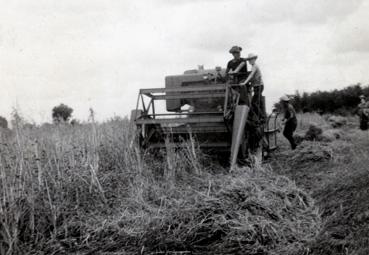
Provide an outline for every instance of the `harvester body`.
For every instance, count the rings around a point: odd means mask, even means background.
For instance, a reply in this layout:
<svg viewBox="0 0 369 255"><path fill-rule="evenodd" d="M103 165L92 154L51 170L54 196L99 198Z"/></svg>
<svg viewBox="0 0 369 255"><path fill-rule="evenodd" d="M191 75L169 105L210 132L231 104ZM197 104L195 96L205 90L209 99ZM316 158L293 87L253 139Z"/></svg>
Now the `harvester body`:
<svg viewBox="0 0 369 255"><path fill-rule="evenodd" d="M230 153L233 164L241 146L246 140L247 133L246 126L250 105L239 105L240 95L240 85L226 82L224 69L219 68L207 70L200 69L187 71L182 75L166 76L165 81L165 88L140 89L137 102L136 110L132 111L131 119L135 122L139 146L144 149L152 149L165 148L169 146L180 147L187 141L195 141L200 148ZM270 115L263 123L263 146L265 150L273 150L277 147L276 132L276 116ZM157 101L165 101L165 111L159 113L156 108ZM262 102L263 109L265 112L265 101L263 97Z"/></svg>

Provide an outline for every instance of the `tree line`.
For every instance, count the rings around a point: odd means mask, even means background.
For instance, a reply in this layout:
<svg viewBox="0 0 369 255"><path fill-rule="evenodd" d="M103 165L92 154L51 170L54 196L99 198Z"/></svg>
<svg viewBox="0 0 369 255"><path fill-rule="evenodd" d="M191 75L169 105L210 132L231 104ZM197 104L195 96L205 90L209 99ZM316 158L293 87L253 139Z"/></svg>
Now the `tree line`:
<svg viewBox="0 0 369 255"><path fill-rule="evenodd" d="M79 121L75 119L71 119L73 111L73 109L65 104L62 103L57 106L53 107L52 112L52 119L54 124L63 123L69 123L73 125L79 123ZM8 127L8 123L7 119L1 116L0 117L0 128L7 129ZM17 113L19 112L15 111L12 114L13 119L17 119L19 120L14 120L16 122L24 119ZM11 123L13 123L13 120L12 121Z"/></svg>
<svg viewBox="0 0 369 255"><path fill-rule="evenodd" d="M287 95L291 98L291 102L297 112L317 112L323 114L327 113L343 115L354 114L360 101L359 95L364 95L369 98L369 86L363 86L359 83L354 85L348 86L342 89L337 89L330 91L318 91L310 93L305 92L301 93L298 91L291 95ZM275 107L279 110L279 103L275 103Z"/></svg>
<svg viewBox="0 0 369 255"><path fill-rule="evenodd" d="M359 83L354 85L348 86L342 89L337 89L330 91L318 91L310 93L296 91L295 94L287 95L291 98L291 102L297 112L317 112L323 114L327 113L345 115L354 114L360 101L360 95L363 95L369 98L369 86L363 86ZM73 109L65 104L61 104L52 108L52 118L54 123L59 123L61 122L68 123L72 117ZM4 117L0 116L0 128L8 128L8 122ZM276 103L274 108L280 109L280 103ZM71 125L79 122L76 120L72 120Z"/></svg>

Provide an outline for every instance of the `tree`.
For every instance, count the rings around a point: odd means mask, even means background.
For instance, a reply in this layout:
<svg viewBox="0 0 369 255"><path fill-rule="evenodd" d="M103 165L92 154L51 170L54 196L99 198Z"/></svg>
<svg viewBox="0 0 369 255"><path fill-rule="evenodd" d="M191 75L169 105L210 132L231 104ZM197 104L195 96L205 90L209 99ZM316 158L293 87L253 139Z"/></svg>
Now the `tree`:
<svg viewBox="0 0 369 255"><path fill-rule="evenodd" d="M74 126L75 125L80 125L81 122L77 119L72 119L70 123L70 124Z"/></svg>
<svg viewBox="0 0 369 255"><path fill-rule="evenodd" d="M0 116L0 128L2 128L7 129L8 127L8 122L5 117Z"/></svg>
<svg viewBox="0 0 369 255"><path fill-rule="evenodd" d="M344 115L349 114L355 111L359 102L360 102L359 96L363 94L368 97L369 95L369 86L361 86L361 84L355 84L339 90L337 89L330 91L317 91L310 93L303 92L302 96L297 90L294 95L289 95L291 99L291 104L295 107L296 111L309 112L328 113ZM275 107L277 107L280 105L276 102Z"/></svg>
<svg viewBox="0 0 369 255"><path fill-rule="evenodd" d="M73 109L68 106L64 104L60 104L59 106L55 106L52 110L52 117L54 122L57 123L62 121L67 122L68 122L72 115Z"/></svg>

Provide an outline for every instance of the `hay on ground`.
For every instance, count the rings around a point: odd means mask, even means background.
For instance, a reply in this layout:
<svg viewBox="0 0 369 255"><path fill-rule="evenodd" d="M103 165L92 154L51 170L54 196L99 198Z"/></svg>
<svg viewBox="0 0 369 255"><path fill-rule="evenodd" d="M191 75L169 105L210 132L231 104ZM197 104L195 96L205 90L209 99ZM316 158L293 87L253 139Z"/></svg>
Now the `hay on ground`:
<svg viewBox="0 0 369 255"><path fill-rule="evenodd" d="M119 214L116 218L106 219L105 224L97 229L90 229L94 224L81 227L83 232L79 239L84 240L88 237L88 243L80 243L74 248L80 250L88 249L97 255L106 252L126 252L130 251L136 254L181 254L177 252L196 254L248 254L252 255L303 254L308 243L312 241L319 232L322 224L320 214L312 198L288 178L278 175L267 169L255 169L243 168L229 174L211 175L203 175L200 179L194 177L188 186L177 186L172 189L160 188L155 185L150 187L151 191L150 198L138 203L128 202L124 214Z"/></svg>
<svg viewBox="0 0 369 255"><path fill-rule="evenodd" d="M347 119L345 117L339 116L330 116L328 119L329 124L334 128L338 128L343 126L347 124Z"/></svg>
<svg viewBox="0 0 369 255"><path fill-rule="evenodd" d="M318 140L322 133L323 133L323 129L320 127L315 123L310 123L309 127L305 134L305 139L311 141Z"/></svg>
<svg viewBox="0 0 369 255"><path fill-rule="evenodd" d="M318 233L320 228L320 217L312 199L306 193L299 189L289 179L276 175L271 171L260 169L256 171L248 169L240 169L231 175L218 176L211 181L212 185L211 192L205 193L199 192L187 198L179 204L175 204L162 216L151 222L143 236L144 247L152 251L166 251L185 250L209 254L293 254Z"/></svg>
<svg viewBox="0 0 369 255"><path fill-rule="evenodd" d="M333 151L331 146L327 144L319 142L315 142L305 141L298 146L296 150L288 152L290 154L289 161L295 164L308 163L312 162L313 161L325 161L330 160L333 156Z"/></svg>
<svg viewBox="0 0 369 255"><path fill-rule="evenodd" d="M340 139L344 136L343 135L342 131L341 131L337 129L327 129L329 130L324 130L320 137L319 138L320 141L330 142L335 140Z"/></svg>
<svg viewBox="0 0 369 255"><path fill-rule="evenodd" d="M311 123L303 138L298 140L317 141L330 142L341 138L343 134L340 130L331 128L325 129L321 127L314 123Z"/></svg>

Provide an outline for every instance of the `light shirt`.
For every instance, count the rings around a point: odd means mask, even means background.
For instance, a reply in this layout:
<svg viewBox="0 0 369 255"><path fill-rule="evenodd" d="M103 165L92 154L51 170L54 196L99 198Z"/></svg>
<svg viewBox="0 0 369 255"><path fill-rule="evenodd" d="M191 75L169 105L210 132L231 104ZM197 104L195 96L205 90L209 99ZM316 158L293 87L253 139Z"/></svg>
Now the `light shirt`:
<svg viewBox="0 0 369 255"><path fill-rule="evenodd" d="M264 85L261 72L259 66L255 63L252 67L251 71L252 79L251 77L251 82L252 86L259 86Z"/></svg>

